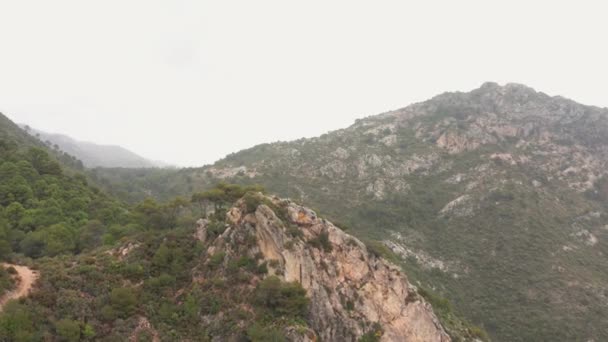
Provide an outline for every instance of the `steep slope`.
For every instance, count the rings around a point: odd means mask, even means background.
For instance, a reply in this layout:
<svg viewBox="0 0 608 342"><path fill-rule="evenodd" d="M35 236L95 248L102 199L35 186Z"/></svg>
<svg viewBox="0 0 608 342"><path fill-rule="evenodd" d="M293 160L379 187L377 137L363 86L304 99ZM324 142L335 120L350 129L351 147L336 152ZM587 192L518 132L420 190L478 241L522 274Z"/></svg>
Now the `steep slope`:
<svg viewBox="0 0 608 342"><path fill-rule="evenodd" d="M117 243L72 257L38 259L36 263L41 275L32 294L22 301L9 303L0 317L0 338L10 340L21 338L63 340L134 341L141 340L174 341L298 341L302 342L323 341L478 341L475 333L454 316L448 334L427 302L409 282L401 270L368 250L366 246L308 209L289 201L249 191L230 208L223 199L211 204L216 208L196 225L173 228L150 228L128 236Z"/></svg>
<svg viewBox="0 0 608 342"><path fill-rule="evenodd" d="M251 257L261 252L263 261L268 263L269 273L287 282L297 282L305 289L311 300L307 322L320 340L327 341L345 341L358 340L376 324L381 328L383 341L450 341L433 312L431 308L416 292L399 269L370 254L359 240L343 232L328 221L318 217L313 211L290 202L267 198L259 194L251 194L228 211L227 216L230 226L214 241L208 253L225 253L224 259L237 258L243 253L243 243L251 236L255 236L256 244L247 252ZM201 221L199 234L206 235L207 222ZM283 219L279 218L271 207L283 215Z"/></svg>
<svg viewBox="0 0 608 342"><path fill-rule="evenodd" d="M133 152L119 146L107 145L101 145L89 142L79 141L66 135L49 133L36 129L32 129L25 125L22 125L27 131L39 138L42 142L47 142L50 147L57 146L59 150L63 151L81 160L87 168L106 167L111 168L115 167L124 168L150 168L167 166L166 164L152 161L140 156Z"/></svg>
<svg viewBox="0 0 608 342"><path fill-rule="evenodd" d="M319 209L329 217L338 217L358 235L381 241L404 258L407 275L453 300L457 310L485 327L497 341L608 340L607 310L608 276L607 272L608 232L606 164L608 160L608 110L582 105L561 97L552 97L522 85L488 83L468 93L445 93L430 100L388 113L359 120L352 126L316 138L262 145L233 154L213 165L199 169L188 169L162 175L163 182L150 187L145 186L149 178L145 173L129 174L131 180L159 198L204 189L221 180L246 184L260 183L270 190ZM121 187L121 174L101 175L111 187ZM135 198L142 189L134 188L130 196Z"/></svg>
<svg viewBox="0 0 608 342"><path fill-rule="evenodd" d="M77 173L77 164L73 158L57 151L50 151L36 139L30 136L4 116L0 115L0 259L7 259L13 251L31 257L52 256L65 253L72 253L94 247L100 243L101 237L95 234L102 234L107 225L118 224L124 221L127 215L125 206L89 185L84 175ZM94 233L88 229L98 229Z"/></svg>

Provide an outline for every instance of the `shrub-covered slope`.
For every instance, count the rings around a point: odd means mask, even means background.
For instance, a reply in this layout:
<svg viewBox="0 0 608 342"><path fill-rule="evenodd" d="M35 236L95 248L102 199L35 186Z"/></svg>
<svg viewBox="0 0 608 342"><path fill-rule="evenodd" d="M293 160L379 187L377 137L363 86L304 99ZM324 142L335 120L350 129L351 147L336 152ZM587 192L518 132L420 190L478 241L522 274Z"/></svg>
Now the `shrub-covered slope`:
<svg viewBox="0 0 608 342"><path fill-rule="evenodd" d="M289 202L261 195L259 187L244 187L222 184L208 192L193 194L191 202L177 197L163 204L147 199L135 205L125 205L89 185L85 177L75 171L78 163L65 162L59 151L50 151L6 119L0 129L0 258L28 266L27 270L35 269L34 285L29 296L2 304L0 316L0 340L7 341L312 341L320 340L394 341L405 339L413 341L445 341L476 338L480 332L450 314L439 316L445 320L447 332L426 301L407 280L399 269L383 260L378 254L369 253L363 244L307 209ZM11 267L0 273L0 290L5 291L15 287Z"/></svg>
<svg viewBox="0 0 608 342"><path fill-rule="evenodd" d="M97 189L88 185L86 178L71 168L73 159L68 158L64 161L59 155L49 151L2 115L0 129L0 258L6 258L13 252L35 258L77 252L98 246L105 231L113 226L127 223L127 210L119 202L110 198Z"/></svg>
<svg viewBox="0 0 608 342"><path fill-rule="evenodd" d="M232 207L228 207L230 195L208 204L217 207L195 226L147 230L132 234L117 243L75 256L38 259L35 264L40 270L40 279L31 296L20 302L11 302L0 317L0 337L7 340L123 341L128 340L179 341L421 341L475 340L479 333L453 316L447 333L427 302L407 280L402 271L368 250L360 241L342 231L310 210L288 201L267 197L259 193L249 192Z"/></svg>
<svg viewBox="0 0 608 342"><path fill-rule="evenodd" d="M79 141L63 134L54 134L30 128L29 126L23 126L26 131L43 141L47 146L51 146L55 149L60 150L77 158L88 168L101 167L132 168L151 168L165 166L163 163L155 162L147 159L139 155L120 146L108 145L101 145L89 142Z"/></svg>
<svg viewBox="0 0 608 342"><path fill-rule="evenodd" d="M204 189L220 180L246 184L259 183L272 191L318 209L328 217L337 217L357 235L379 241L403 257L409 277L452 299L456 310L487 329L497 341L608 340L607 310L608 272L608 243L607 214L608 110L582 105L561 97L552 97L522 85L512 84L504 86L488 83L468 93L446 93L406 108L360 120L350 127L315 138L261 145L231 155L211 166L160 174L126 170L122 173L98 171L97 176L111 189L122 189L122 178L128 179L132 187L124 196L135 199L145 192L161 198Z"/></svg>

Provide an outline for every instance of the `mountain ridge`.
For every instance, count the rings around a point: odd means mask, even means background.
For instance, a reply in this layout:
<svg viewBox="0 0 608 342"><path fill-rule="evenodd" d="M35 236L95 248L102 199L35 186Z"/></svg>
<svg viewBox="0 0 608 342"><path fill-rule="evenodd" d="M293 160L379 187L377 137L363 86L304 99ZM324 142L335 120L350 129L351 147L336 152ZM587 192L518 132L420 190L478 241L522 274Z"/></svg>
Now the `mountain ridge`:
<svg viewBox="0 0 608 342"><path fill-rule="evenodd" d="M520 84L487 83L470 92L448 92L397 110L357 120L352 126L313 138L259 145L230 155L210 166L154 175L164 180L159 184L151 184L146 174L130 175L128 171L121 175L97 174L112 188L121 188L121 179L129 179L134 198L141 189L159 198L203 190L220 181L248 184L259 183L271 191L321 210L325 216L337 217L357 235L380 241L402 257L406 271L422 284L453 300L458 311L477 324L482 324L497 341L608 339L608 328L597 318L606 313L601 303L607 303L608 279L603 271L608 265L604 257L608 251L607 177L608 153L608 109L582 105L560 96L550 96Z"/></svg>
<svg viewBox="0 0 608 342"><path fill-rule="evenodd" d="M64 151L52 150L0 114L0 258L5 262L0 269L0 294L4 294L0 316L0 341L123 341L127 340L234 341L266 342L273 341L313 342L323 338L331 340L384 341L398 340L447 342L455 339L473 341L483 333L444 309L441 317L449 318L449 330L442 325L423 293L417 290L400 270L364 245L309 209L264 193L262 188L223 184L188 201L178 197L167 203L158 203L151 199L129 206L92 186L70 159L63 165Z"/></svg>
<svg viewBox="0 0 608 342"><path fill-rule="evenodd" d="M51 147L57 146L60 150L72 155L82 161L85 167L90 168L102 167L141 168L157 168L168 167L169 165L163 162L149 160L119 145L105 144L99 144L92 142L78 140L64 134L58 133L50 133L36 129L24 124L18 125L45 143L49 142Z"/></svg>

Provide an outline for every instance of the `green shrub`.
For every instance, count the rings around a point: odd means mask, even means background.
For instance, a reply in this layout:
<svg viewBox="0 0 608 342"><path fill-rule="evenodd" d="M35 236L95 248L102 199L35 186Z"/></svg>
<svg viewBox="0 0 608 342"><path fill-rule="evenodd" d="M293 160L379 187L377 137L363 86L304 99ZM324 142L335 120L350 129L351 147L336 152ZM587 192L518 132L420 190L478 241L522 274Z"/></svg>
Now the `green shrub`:
<svg viewBox="0 0 608 342"><path fill-rule="evenodd" d="M263 202L259 195L255 193L247 192L243 198L246 208L246 213L252 213L256 211L259 205L263 204Z"/></svg>
<svg viewBox="0 0 608 342"><path fill-rule="evenodd" d="M428 301L432 305L434 309L441 312L450 313L452 312L452 306L448 299L444 298L429 291L421 287L418 288L418 293Z"/></svg>
<svg viewBox="0 0 608 342"><path fill-rule="evenodd" d="M306 296L306 292L299 283L295 282L286 283L281 281L277 276L270 276L259 283L256 289L254 299L256 305L265 311L275 316L300 317L304 317L307 311L309 301Z"/></svg>
<svg viewBox="0 0 608 342"><path fill-rule="evenodd" d="M93 327L89 324L85 324L83 331L83 336L88 340L92 340L96 335L96 333Z"/></svg>
<svg viewBox="0 0 608 342"><path fill-rule="evenodd" d="M55 323L55 327L58 335L60 336L63 341L72 342L76 342L80 340L80 327L79 322L67 319L62 319Z"/></svg>
<svg viewBox="0 0 608 342"><path fill-rule="evenodd" d="M287 227L287 233L292 237L296 238L300 238L303 236L303 232L302 231L299 227L291 225Z"/></svg>
<svg viewBox="0 0 608 342"><path fill-rule="evenodd" d="M313 239L309 240L309 244L318 249L322 249L326 252L331 252L332 250L332 246L329 240L329 237L327 232L323 232L319 234L319 236Z"/></svg>
<svg viewBox="0 0 608 342"><path fill-rule="evenodd" d="M284 336L282 332L275 328L271 327L265 327L258 323L256 323L247 329L247 336L251 342L286 342L287 340Z"/></svg>
<svg viewBox="0 0 608 342"><path fill-rule="evenodd" d="M117 313L118 317L122 318L126 318L134 314L138 302L136 293L134 289L125 287L123 288L114 288L110 294L110 301L112 309Z"/></svg>
<svg viewBox="0 0 608 342"><path fill-rule="evenodd" d="M226 224L222 221L213 221L207 226L207 231L211 238L213 238L223 234L226 229Z"/></svg>
<svg viewBox="0 0 608 342"><path fill-rule="evenodd" d="M374 256L378 258L383 258L397 264L400 258L396 255L387 247L381 242L373 240L366 240L365 243L367 249L370 255Z"/></svg>
<svg viewBox="0 0 608 342"><path fill-rule="evenodd" d="M209 315L214 315L219 312L223 305L222 299L214 294L209 292L210 293L205 293L201 295L200 304L200 309L202 314Z"/></svg>
<svg viewBox="0 0 608 342"><path fill-rule="evenodd" d="M379 342L384 334L383 329L379 323L374 323L369 331L362 336L359 340L359 342Z"/></svg>
<svg viewBox="0 0 608 342"><path fill-rule="evenodd" d="M217 253L216 253L209 258L209 266L213 268L215 268L217 267L223 263L225 257L225 253L223 252L219 252Z"/></svg>
<svg viewBox="0 0 608 342"><path fill-rule="evenodd" d="M476 326L471 326L467 329L472 337L479 339L483 341L491 341L487 332L481 328Z"/></svg>

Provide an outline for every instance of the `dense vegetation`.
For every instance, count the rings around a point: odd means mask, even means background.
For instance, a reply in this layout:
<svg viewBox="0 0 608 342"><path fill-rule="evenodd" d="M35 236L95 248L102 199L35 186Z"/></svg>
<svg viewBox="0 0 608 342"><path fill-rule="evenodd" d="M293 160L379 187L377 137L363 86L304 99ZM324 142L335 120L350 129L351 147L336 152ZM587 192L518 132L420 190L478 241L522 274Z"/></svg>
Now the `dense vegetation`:
<svg viewBox="0 0 608 342"><path fill-rule="evenodd" d="M305 325L308 303L305 292L298 284L284 283L273 277L261 281L267 271L266 265L259 262L260 256L242 255L229 259L221 251L211 256L204 252L208 247L192 237L195 219L210 214L211 225L210 234L219 234L223 231L226 208L247 193L261 188L220 184L209 191L193 194L191 200L177 197L163 203L148 198L131 206L114 199L90 184L77 163L65 163L63 152L49 149L0 116L4 120L0 126L0 260L18 262L38 270L42 274L32 295L23 300L8 302L0 316L0 341L39 341L46 340L69 341L120 341L135 337L142 341L149 339L207 341L212 336L237 336L250 341L284 340L282 328L286 323ZM0 292L12 288L14 268L0 269ZM219 313L225 318L205 323L204 318ZM251 281L259 281L257 286L251 287ZM193 283L193 271L199 280Z"/></svg>
<svg viewBox="0 0 608 342"><path fill-rule="evenodd" d="M122 207L116 202L108 202L121 209L118 221L102 221L85 215L79 220L72 220L71 212L54 218L59 221L30 232L41 232L38 251L31 256L30 249L7 251L5 257L19 257L21 251L36 260L20 259L39 270L42 275L33 294L25 300L9 303L0 317L0 339L8 341L37 341L51 338L64 341L111 341L126 340L134 336L144 340L155 336L163 340L210 340L211 336L235 336L252 341L285 340L281 328L288 324L306 326L307 304L306 292L297 283L284 283L274 276L260 281L267 272L266 264L259 261L260 256L246 254L249 239L239 247L243 254L229 257L221 251L211 255L206 254L207 246L192 237L194 224L192 217L207 209L207 205L216 208L210 216L210 234L220 234L224 227L225 207L240 197L258 188L221 184L210 191L193 196L192 202L178 198L162 205L150 199L132 207ZM54 232L58 223L65 227L65 236ZM36 210L35 201L30 201L26 210ZM96 197L90 200L105 200L101 194L91 191ZM217 316L212 322L205 322L204 317ZM87 194L89 189L83 184L80 192ZM9 232L20 227L9 226ZM251 282L260 282L252 288ZM201 200L206 203L201 210ZM66 245L71 248L58 249Z"/></svg>
<svg viewBox="0 0 608 342"><path fill-rule="evenodd" d="M89 290L100 297L85 304L107 317L77 318L53 314L57 304L37 297L8 309L12 318L40 314L25 326L36 336L66 334L77 325L83 334L93 331L98 338L123 337L138 324L138 316L147 317L164 338L234 334L253 340L281 340L283 326L301 323L301 316L274 310L253 280L266 272L255 256L243 252L235 258L219 252L209 256L200 254L200 245L187 239L195 219L213 210L220 214L235 199L246 194L247 189L223 184L213 190L213 185L223 181L249 186L260 183L271 192L296 199L332 220L337 217L350 232L369 241L370 251L402 263L410 280L425 289L421 291L447 327L462 328L474 336L485 337L485 332L453 318L461 314L485 329L497 341L607 340L606 313L608 233L607 178L603 170L608 122L605 111L516 87L494 91L492 85L470 93L446 94L397 113L367 118L344 130L287 143L265 144L230 155L212 166L196 169L166 170L96 169L78 177L79 166L59 151L46 150L47 157L33 158L42 145L29 141L12 131L4 137L8 159L6 169L11 178L0 178L9 195L1 207L2 255L14 257L29 256L42 271L56 274L57 280L47 279L49 293L63 288L78 291L107 278L103 289ZM181 310L187 302L199 308L196 318L225 313L224 319L197 332L180 323L188 320ZM447 132L476 145L453 154L437 146L437 140ZM296 308L303 300L289 284L273 284L266 285L285 295ZM182 278L197 258L205 262L194 268L205 284L190 284ZM215 237L226 229L220 217L214 216L208 232ZM387 240L409 248L402 256L396 256L386 245ZM50 198L38 189L41 180L59 188ZM587 172L593 174L593 187L581 192L574 185L588 181ZM490 157L497 154L525 157L525 163ZM141 246L121 260L120 251L131 243ZM328 245L322 236L310 243L322 250ZM465 198L454 210L442 211L457 198ZM382 327L365 335L365 340L374 341ZM127 204L111 198L86 183L94 184ZM77 197L84 198L84 206L68 204ZM23 171L37 181L15 177ZM162 300L150 301L149 293L155 293ZM258 205L252 196L247 207ZM60 173L52 163L60 160ZM500 136L512 129L515 135ZM67 245L56 243L67 238Z"/></svg>

